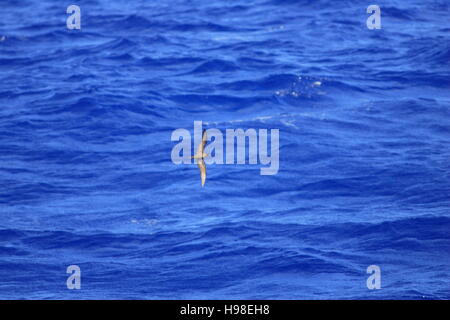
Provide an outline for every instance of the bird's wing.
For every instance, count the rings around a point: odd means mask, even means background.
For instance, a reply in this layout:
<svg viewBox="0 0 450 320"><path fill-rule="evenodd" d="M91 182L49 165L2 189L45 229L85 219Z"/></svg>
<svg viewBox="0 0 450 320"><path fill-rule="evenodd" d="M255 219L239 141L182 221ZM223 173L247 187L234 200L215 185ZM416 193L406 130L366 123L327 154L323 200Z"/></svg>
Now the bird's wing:
<svg viewBox="0 0 450 320"><path fill-rule="evenodd" d="M205 128L203 131L202 139L198 147L197 151L197 155L202 155L203 153L203 151L207 141L207 134Z"/></svg>
<svg viewBox="0 0 450 320"><path fill-rule="evenodd" d="M206 168L205 163L203 159L198 159L197 162L198 166L200 170L200 174L201 178L202 187L204 186L206 179Z"/></svg>

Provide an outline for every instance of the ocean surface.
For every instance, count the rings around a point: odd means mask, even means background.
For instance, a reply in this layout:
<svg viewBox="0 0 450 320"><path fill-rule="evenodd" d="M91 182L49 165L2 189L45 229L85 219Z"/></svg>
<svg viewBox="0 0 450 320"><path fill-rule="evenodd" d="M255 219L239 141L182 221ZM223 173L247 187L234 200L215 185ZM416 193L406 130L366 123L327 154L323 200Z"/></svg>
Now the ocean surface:
<svg viewBox="0 0 450 320"><path fill-rule="evenodd" d="M66 25L68 1L1 0L0 19L0 299L450 299L450 3L446 1L302 1L286 0L224 1L187 0L135 1L78 0L73 3L81 8L81 30L69 30ZM205 129L280 129L279 172L275 175L260 175L260 165L207 165L208 177L203 189L196 164L175 165L171 159L173 129L184 128L192 133L194 121L202 121ZM373 3L381 7L381 29L368 30L366 8ZM80 266L82 288L71 290L66 286L68 265ZM369 265L380 266L381 289L367 289Z"/></svg>

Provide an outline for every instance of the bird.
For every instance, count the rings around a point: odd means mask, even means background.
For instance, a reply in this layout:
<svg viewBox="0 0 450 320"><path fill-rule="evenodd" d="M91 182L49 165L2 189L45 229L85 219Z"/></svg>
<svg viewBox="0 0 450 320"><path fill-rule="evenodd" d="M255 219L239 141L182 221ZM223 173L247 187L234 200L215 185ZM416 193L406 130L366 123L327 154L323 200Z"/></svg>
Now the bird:
<svg viewBox="0 0 450 320"><path fill-rule="evenodd" d="M199 144L197 149L197 153L193 156L190 158L197 159L197 164L199 168L200 172L201 182L203 188L206 180L206 168L204 160L204 158L208 156L208 154L204 153L204 148L206 144L207 140L207 134L205 128L203 131L202 138L201 142Z"/></svg>

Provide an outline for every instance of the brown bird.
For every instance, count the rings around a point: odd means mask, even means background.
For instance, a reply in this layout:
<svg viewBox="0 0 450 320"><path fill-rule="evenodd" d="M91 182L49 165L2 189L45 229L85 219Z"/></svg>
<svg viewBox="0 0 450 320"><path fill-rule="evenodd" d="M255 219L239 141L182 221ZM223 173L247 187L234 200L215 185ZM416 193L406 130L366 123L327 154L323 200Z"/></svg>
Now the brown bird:
<svg viewBox="0 0 450 320"><path fill-rule="evenodd" d="M197 149L197 153L193 156L191 158L197 159L197 164L200 170L201 181L202 187L204 186L206 179L206 168L205 163L203 159L209 155L205 153L204 152L204 148L206 144L207 140L207 136L205 128L203 131L202 139Z"/></svg>

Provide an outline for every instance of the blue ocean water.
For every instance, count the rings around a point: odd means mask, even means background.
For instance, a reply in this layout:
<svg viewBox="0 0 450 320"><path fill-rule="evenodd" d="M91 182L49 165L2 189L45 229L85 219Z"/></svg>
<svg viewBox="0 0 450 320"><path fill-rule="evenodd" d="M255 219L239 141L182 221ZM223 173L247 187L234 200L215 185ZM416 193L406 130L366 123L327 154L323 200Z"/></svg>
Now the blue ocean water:
<svg viewBox="0 0 450 320"><path fill-rule="evenodd" d="M450 166L450 82L449 1L376 1L381 9L381 29L369 30L366 25L368 1L291 0L219 1L192 0L130 1L78 0L74 3L81 8L81 30L66 29L68 3L48 0L2 0L0 19L0 299L450 299ZM268 128L280 129L280 169L277 175L261 176L258 165L209 165L205 188L201 188L197 165L173 165L171 132L179 127L193 131L193 121L202 120L206 129ZM66 285L68 265L78 265L81 270L81 289L69 290ZM380 266L381 289L369 290L366 285L369 265Z"/></svg>

